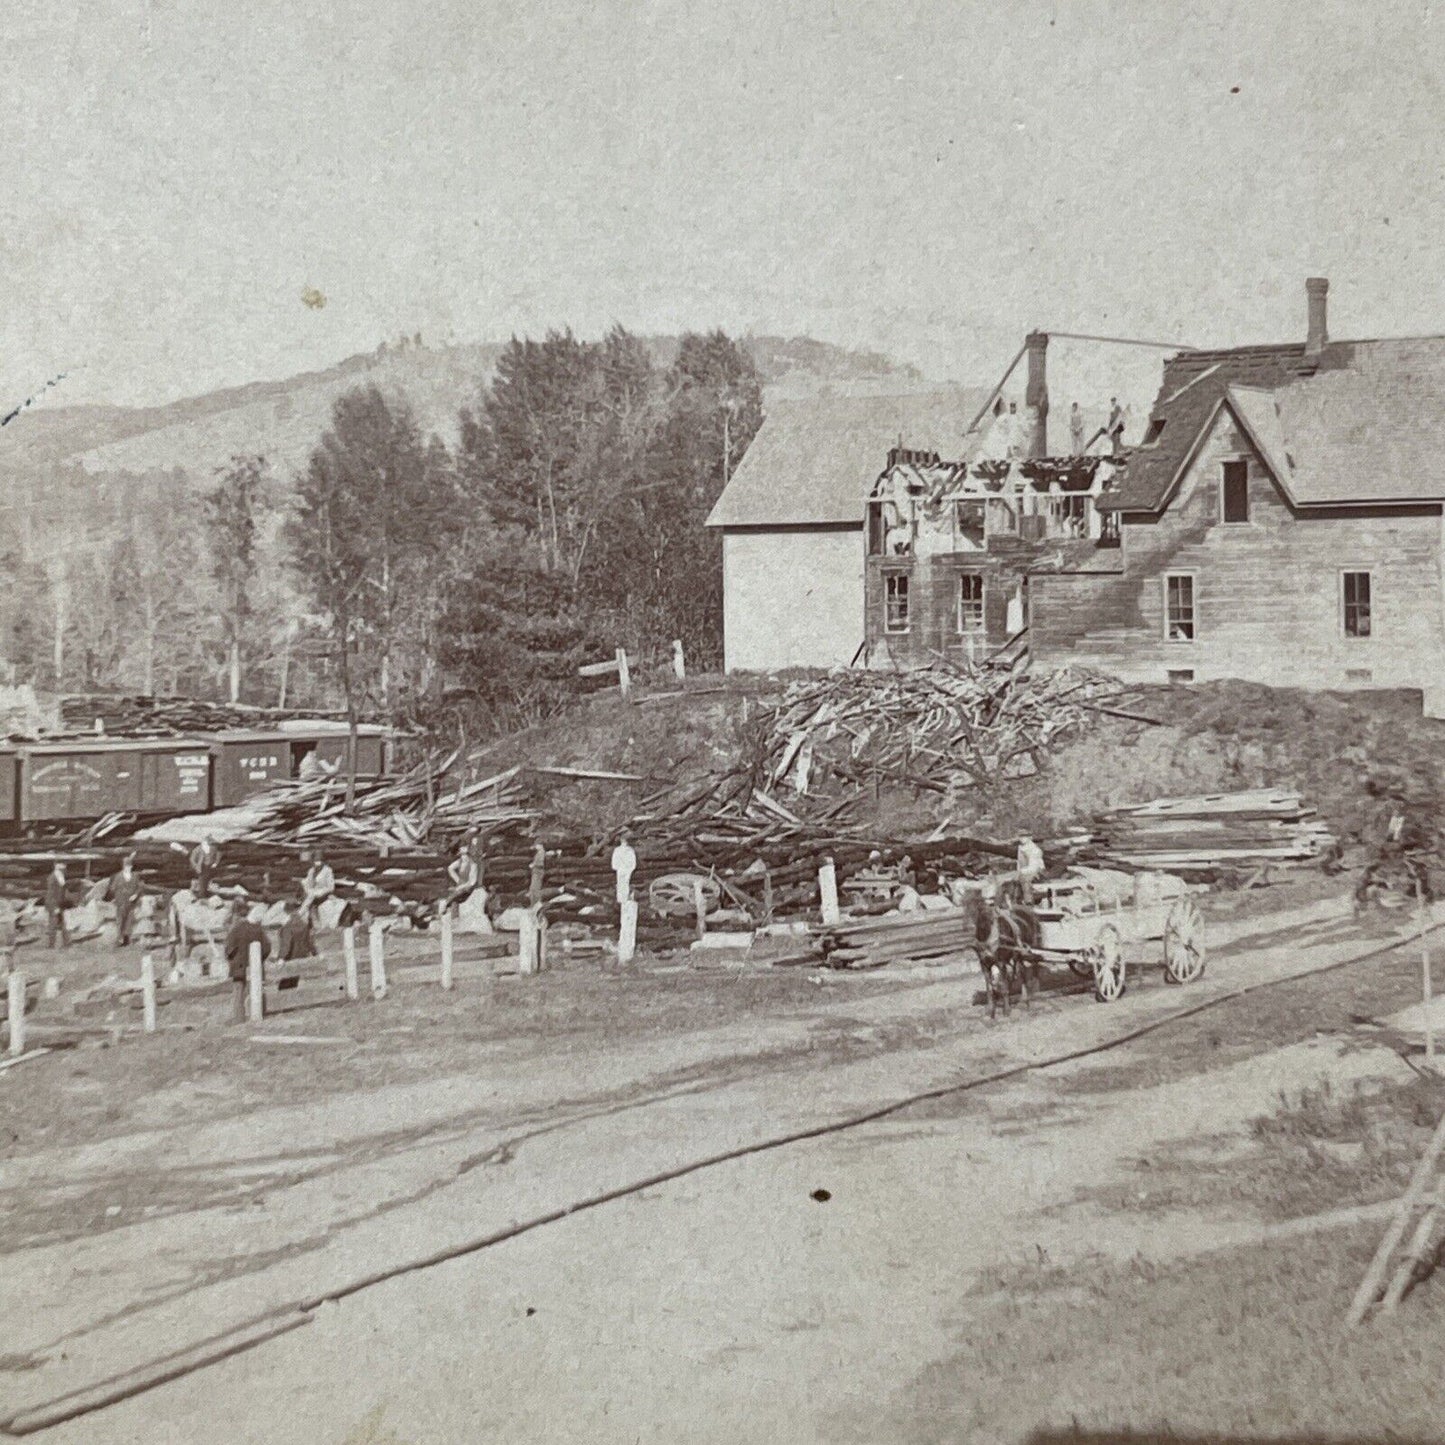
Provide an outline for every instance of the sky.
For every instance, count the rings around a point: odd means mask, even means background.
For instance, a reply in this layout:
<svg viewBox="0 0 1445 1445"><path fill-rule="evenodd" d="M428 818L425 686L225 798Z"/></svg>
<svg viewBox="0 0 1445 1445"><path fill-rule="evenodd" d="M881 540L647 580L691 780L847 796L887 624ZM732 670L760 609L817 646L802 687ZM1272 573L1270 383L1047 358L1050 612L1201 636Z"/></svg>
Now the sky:
<svg viewBox="0 0 1445 1445"><path fill-rule="evenodd" d="M64 372L37 405L106 401L140 405L324 366L404 333L434 342L495 340L563 325L594 335L616 320L643 334L706 327L800 335L884 351L940 379L991 383L1031 327L1217 345L1301 337L1305 275L1328 275L1334 336L1445 333L1445 21L1423 0L1260 0L1181 4L1166 0L856 0L530 0L7 0L0 110L1 411Z"/></svg>

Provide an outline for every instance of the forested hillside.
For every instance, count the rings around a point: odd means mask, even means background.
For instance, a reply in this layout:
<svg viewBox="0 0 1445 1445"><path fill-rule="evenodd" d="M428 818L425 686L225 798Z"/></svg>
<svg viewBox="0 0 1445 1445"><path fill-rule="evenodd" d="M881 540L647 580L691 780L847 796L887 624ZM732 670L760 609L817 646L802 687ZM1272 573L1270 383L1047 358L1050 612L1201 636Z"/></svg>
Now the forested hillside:
<svg viewBox="0 0 1445 1445"><path fill-rule="evenodd" d="M716 659L720 640L720 555L701 523L761 421L766 387L799 392L915 384L912 370L802 338L637 338L618 328L595 343L564 333L502 345L434 348L408 337L328 370L144 409L44 405L24 412L0 434L0 659L11 677L50 690L153 691L340 706L348 691L361 709L414 715L462 692L499 721L542 715L570 690L579 659L682 640L698 665Z"/></svg>

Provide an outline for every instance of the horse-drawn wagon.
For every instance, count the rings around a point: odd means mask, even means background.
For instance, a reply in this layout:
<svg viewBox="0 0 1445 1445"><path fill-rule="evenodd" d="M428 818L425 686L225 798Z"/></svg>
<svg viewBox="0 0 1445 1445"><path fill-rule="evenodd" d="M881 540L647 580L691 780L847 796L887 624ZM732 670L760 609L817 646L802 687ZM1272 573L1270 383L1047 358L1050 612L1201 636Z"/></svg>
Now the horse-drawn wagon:
<svg viewBox="0 0 1445 1445"><path fill-rule="evenodd" d="M1152 873L1132 875L1106 870L1075 868L1065 878L1037 886L1032 901L999 903L996 978L985 969L991 1012L1001 991L1006 1009L1011 982L1020 983L1026 1001L1043 965L1065 965L1078 976L1092 980L1096 998L1107 1003L1117 1000L1126 989L1126 948L1137 955L1140 944L1160 943L1165 976L1170 982L1182 984L1197 980L1204 972L1206 958L1203 919L1187 884L1171 875Z"/></svg>

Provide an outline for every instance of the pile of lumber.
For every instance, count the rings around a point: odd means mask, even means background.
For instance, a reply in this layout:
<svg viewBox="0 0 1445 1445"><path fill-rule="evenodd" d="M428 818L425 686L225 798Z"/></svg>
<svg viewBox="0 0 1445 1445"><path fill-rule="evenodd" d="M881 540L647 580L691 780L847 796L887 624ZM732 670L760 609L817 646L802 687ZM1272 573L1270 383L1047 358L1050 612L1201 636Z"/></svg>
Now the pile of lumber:
<svg viewBox="0 0 1445 1445"><path fill-rule="evenodd" d="M345 714L333 712L270 708L175 697L80 695L62 698L59 711L63 729L90 733L100 729L111 736L165 736L273 726L283 721L340 721Z"/></svg>
<svg viewBox="0 0 1445 1445"><path fill-rule="evenodd" d="M1279 789L1258 790L1157 800L1139 806L1114 810L1096 818L1093 855L1106 862L1142 869L1199 870L1315 861L1335 845L1334 837L1298 793Z"/></svg>
<svg viewBox="0 0 1445 1445"><path fill-rule="evenodd" d="M815 927L811 932L823 966L853 970L870 969L906 961L918 962L959 956L975 945L974 911L970 908L952 908L905 913L891 913L879 917L845 921L836 925Z"/></svg>

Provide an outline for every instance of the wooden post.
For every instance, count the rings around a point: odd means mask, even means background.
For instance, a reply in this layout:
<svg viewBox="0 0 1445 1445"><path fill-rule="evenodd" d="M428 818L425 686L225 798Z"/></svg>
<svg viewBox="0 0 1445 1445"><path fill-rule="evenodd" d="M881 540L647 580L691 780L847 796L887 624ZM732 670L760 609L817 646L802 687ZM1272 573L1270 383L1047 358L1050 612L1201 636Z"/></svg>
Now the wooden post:
<svg viewBox="0 0 1445 1445"><path fill-rule="evenodd" d="M25 1051L25 1020L26 982L24 972L13 968L9 974L7 998L9 1038L8 1051L11 1056L17 1056Z"/></svg>
<svg viewBox="0 0 1445 1445"><path fill-rule="evenodd" d="M672 642L672 664L675 677L680 682L685 681L686 674L683 643L679 638Z"/></svg>
<svg viewBox="0 0 1445 1445"><path fill-rule="evenodd" d="M703 884L701 879L695 878L693 884L695 914L696 936L700 940L706 936L706 910Z"/></svg>
<svg viewBox="0 0 1445 1445"><path fill-rule="evenodd" d="M385 998L387 993L384 935L380 919L371 923L369 933L369 957L371 990L373 999L379 1001Z"/></svg>
<svg viewBox="0 0 1445 1445"><path fill-rule="evenodd" d="M616 651L616 660L620 693L624 702L631 700L631 682L630 673L626 651L619 647Z"/></svg>
<svg viewBox="0 0 1445 1445"><path fill-rule="evenodd" d="M1417 916L1421 946L1423 1013L1426 1062L1433 1068L1435 1051L1431 1012L1432 992L1431 959L1422 887L1418 878L1416 882Z"/></svg>
<svg viewBox="0 0 1445 1445"><path fill-rule="evenodd" d="M440 912L441 946L441 985L444 990L451 990L453 986L453 924L452 911L449 904L443 902Z"/></svg>
<svg viewBox="0 0 1445 1445"><path fill-rule="evenodd" d="M540 911L534 906L529 908L523 913L519 933L519 974L529 976L539 972L539 955Z"/></svg>
<svg viewBox="0 0 1445 1445"><path fill-rule="evenodd" d="M824 925L834 925L841 921L835 863L831 857L825 857L819 871L819 879L821 910L821 918Z"/></svg>
<svg viewBox="0 0 1445 1445"><path fill-rule="evenodd" d="M355 931L354 926L347 926L342 933L342 937L345 971L345 991L349 1001L358 1001L360 996Z"/></svg>
<svg viewBox="0 0 1445 1445"><path fill-rule="evenodd" d="M141 981L143 1008L143 1024L145 1032L152 1033L156 1031L157 1023L157 1003L155 970L151 955L147 953L141 959Z"/></svg>
<svg viewBox="0 0 1445 1445"><path fill-rule="evenodd" d="M1430 1186L1436 1184L1440 1156L1445 1147L1445 1114L1442 1114L1406 1191L1399 1201L1395 1215L1353 1299L1347 1318L1348 1327L1358 1326L1378 1296L1390 1260L1402 1240L1416 1209Z"/></svg>
<svg viewBox="0 0 1445 1445"><path fill-rule="evenodd" d="M264 974L260 942L254 942L250 945L247 972L248 995L248 1020L252 1023L260 1023L264 1017Z"/></svg>
<svg viewBox="0 0 1445 1445"><path fill-rule="evenodd" d="M635 899L629 899L621 905L621 922L618 946L618 960L620 967L629 964L635 956L638 915L638 904Z"/></svg>
<svg viewBox="0 0 1445 1445"><path fill-rule="evenodd" d="M774 920L774 901L772 873L770 868L764 867L764 923L771 924Z"/></svg>

